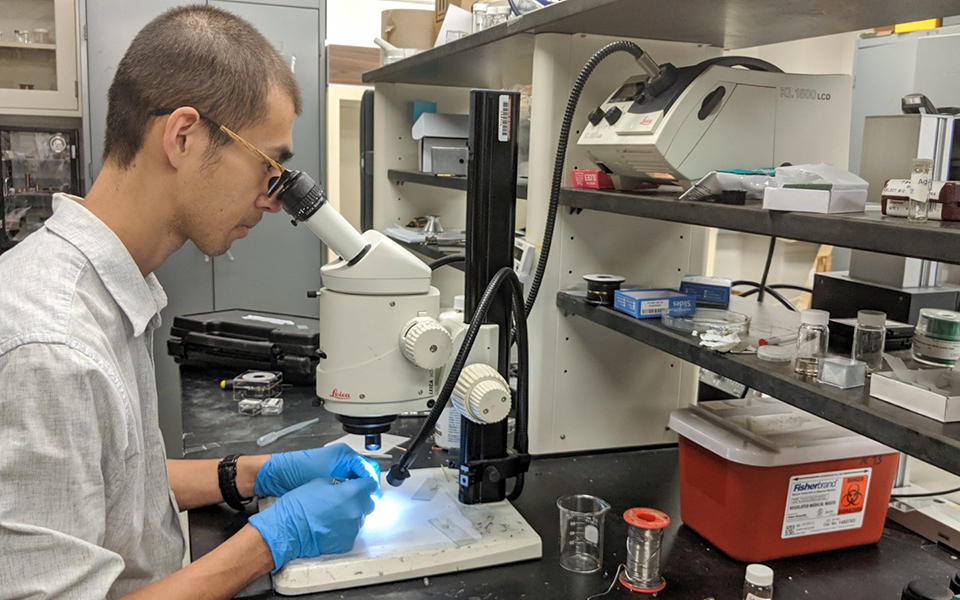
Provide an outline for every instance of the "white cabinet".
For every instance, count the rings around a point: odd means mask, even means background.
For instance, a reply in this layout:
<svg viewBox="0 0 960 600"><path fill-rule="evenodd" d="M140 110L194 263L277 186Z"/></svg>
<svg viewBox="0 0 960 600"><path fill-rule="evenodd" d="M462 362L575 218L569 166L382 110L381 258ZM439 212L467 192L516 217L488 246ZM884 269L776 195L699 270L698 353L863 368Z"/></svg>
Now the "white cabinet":
<svg viewBox="0 0 960 600"><path fill-rule="evenodd" d="M77 70L77 27L75 0L0 0L0 67L0 114L64 116L80 116Z"/></svg>

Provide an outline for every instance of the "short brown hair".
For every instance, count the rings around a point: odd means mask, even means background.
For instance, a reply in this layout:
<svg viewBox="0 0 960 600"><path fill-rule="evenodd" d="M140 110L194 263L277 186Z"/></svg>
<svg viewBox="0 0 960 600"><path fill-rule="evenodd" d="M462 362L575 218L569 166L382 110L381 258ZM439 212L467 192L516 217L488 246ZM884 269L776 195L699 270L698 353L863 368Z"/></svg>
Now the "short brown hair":
<svg viewBox="0 0 960 600"><path fill-rule="evenodd" d="M226 11L208 6L187 6L170 10L151 21L136 36L120 62L109 90L104 152L104 162L111 158L122 168L128 167L140 150L152 111L191 106L206 116L235 130L255 124L265 117L267 97L270 89L276 85L288 93L298 115L303 108L299 89L289 67L276 50L250 23ZM211 132L212 148L223 146L229 138L208 124Z"/></svg>

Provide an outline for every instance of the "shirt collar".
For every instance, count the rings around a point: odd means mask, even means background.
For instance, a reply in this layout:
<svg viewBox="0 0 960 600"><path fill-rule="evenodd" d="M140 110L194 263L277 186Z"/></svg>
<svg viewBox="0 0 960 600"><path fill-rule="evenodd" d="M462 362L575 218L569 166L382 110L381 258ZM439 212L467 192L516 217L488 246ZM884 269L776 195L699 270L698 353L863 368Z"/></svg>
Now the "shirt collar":
<svg viewBox="0 0 960 600"><path fill-rule="evenodd" d="M58 192L53 198L54 213L45 223L47 229L74 245L89 261L107 289L131 323L135 337L143 334L148 325L156 328L160 323L160 311L167 305L167 297L155 275L151 273L144 277L126 247L109 227L82 205L82 198Z"/></svg>

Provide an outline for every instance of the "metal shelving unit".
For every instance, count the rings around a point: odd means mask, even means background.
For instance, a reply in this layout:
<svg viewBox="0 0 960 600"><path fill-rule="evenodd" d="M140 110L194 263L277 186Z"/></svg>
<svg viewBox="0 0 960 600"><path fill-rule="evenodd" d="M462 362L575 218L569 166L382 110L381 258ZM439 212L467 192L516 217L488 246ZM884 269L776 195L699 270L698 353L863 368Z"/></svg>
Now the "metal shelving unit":
<svg viewBox="0 0 960 600"><path fill-rule="evenodd" d="M705 44L730 49L808 38L957 13L959 3L948 0L915 0L909 3L875 2L868 0L808 0L804 2L745 0L688 0L681 5L671 0L565 0L505 23L364 73L363 82L406 83L455 86L496 85L501 65L508 61L532 62L534 34L547 33L577 34L582 33Z"/></svg>
<svg viewBox="0 0 960 600"><path fill-rule="evenodd" d="M455 254L463 254L463 248L459 248L440 246L434 244L416 243L405 242L398 240L393 240L410 251L432 260L443 258ZM464 271L464 262L451 263L449 266L458 270Z"/></svg>
<svg viewBox="0 0 960 600"><path fill-rule="evenodd" d="M542 404L530 426L533 452L580 451L626 443L667 441L663 433L665 416L689 390L692 372L681 372L659 350L740 382L960 475L960 424L942 424L867 396L865 391L835 391L795 377L790 368L771 366L751 356L729 356L711 352L655 321L640 321L614 311L587 305L579 293L562 291L580 285L579 274L600 268L621 270L633 281L666 281L697 267L699 233L687 225L707 226L960 264L960 223L915 224L877 214L829 215L766 212L756 205L728 206L677 200L677 195L568 189L561 190L555 245L540 295L557 295L555 306L543 301L531 317L532 356L540 381L531 400ZM548 181L563 104L551 99L562 98L586 58L609 36L702 45L644 48L675 61L696 62L718 48L733 49L821 36L943 15L960 14L960 0L920 0L912 3L818 0L797 3L784 0L690 0L679 5L671 0L565 0L506 23L365 73L364 82L376 84L384 142L396 147L396 137L406 132L390 129L406 115L406 102L430 93L449 103L468 87L508 87L527 74L534 85L533 101L550 97L531 124L531 188L517 196L528 198L528 215L543 216L548 200ZM465 190L466 178L439 178L409 170L416 159L410 150L385 156L391 166L376 176L388 196L400 182ZM597 70L574 119L581 124L600 98L597 91L620 82L625 62L617 69ZM573 145L567 151L567 169L588 158ZM655 261L642 254L649 243L660 244ZM431 258L439 257L435 248L413 246L413 250ZM613 337L583 319L625 335ZM539 232L534 222L530 241L539 242Z"/></svg>
<svg viewBox="0 0 960 600"><path fill-rule="evenodd" d="M779 365L762 361L754 355L723 354L700 347L697 338L667 328L657 319L637 319L609 308L590 305L585 300L585 292L558 292L556 300L557 307L566 314L578 316L729 378L835 423L960 475L960 423L941 423L869 396L866 388L843 390L821 385L794 374L791 365Z"/></svg>
<svg viewBox="0 0 960 600"><path fill-rule="evenodd" d="M399 183L412 183L436 187L466 191L467 187L467 180L466 176L443 176L419 171L391 169L387 172L390 179ZM521 198L525 199L527 195L527 186L526 179L518 179L517 190L517 198Z"/></svg>
<svg viewBox="0 0 960 600"><path fill-rule="evenodd" d="M559 204L574 209L585 209L731 230L897 255L915 257L960 264L960 222L940 222L912 223L903 218L887 217L878 212L855 214L826 214L768 211L761 208L759 202L749 203L745 206L735 206L696 201L679 201L676 194L635 193L563 188L559 198Z"/></svg>

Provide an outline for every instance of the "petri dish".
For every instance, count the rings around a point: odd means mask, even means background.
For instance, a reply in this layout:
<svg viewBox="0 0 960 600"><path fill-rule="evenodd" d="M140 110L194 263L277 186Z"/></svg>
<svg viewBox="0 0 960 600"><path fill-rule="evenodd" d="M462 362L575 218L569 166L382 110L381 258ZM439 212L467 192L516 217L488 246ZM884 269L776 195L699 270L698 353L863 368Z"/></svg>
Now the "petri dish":
<svg viewBox="0 0 960 600"><path fill-rule="evenodd" d="M789 343L784 345L766 345L757 347L757 357L762 360L774 363L789 363L796 357L796 347L794 343Z"/></svg>
<svg viewBox="0 0 960 600"><path fill-rule="evenodd" d="M668 328L696 335L701 335L705 333L713 333L721 335L737 334L743 336L748 332L750 320L746 315L723 309L698 308L693 315L683 316L662 315L661 321Z"/></svg>

